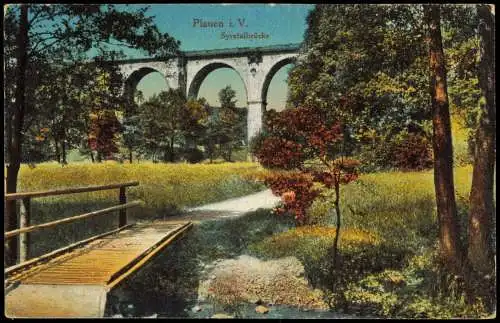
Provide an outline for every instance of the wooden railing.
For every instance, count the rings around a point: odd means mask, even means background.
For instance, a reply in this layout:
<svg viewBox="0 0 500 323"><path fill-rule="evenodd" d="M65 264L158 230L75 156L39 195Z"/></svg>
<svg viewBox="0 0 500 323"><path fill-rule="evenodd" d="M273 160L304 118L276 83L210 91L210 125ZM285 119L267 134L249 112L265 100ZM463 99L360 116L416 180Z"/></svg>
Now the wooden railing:
<svg viewBox="0 0 500 323"><path fill-rule="evenodd" d="M18 264L26 261L29 254L29 241L27 233L53 227L64 223L68 223L92 217L109 213L115 211L119 211L119 219L118 227L121 228L127 225L127 216L126 209L140 205L141 201L135 201L127 203L126 192L126 187L133 186L138 186L139 182L135 181L125 183L75 188L60 189L47 191L14 193L4 194L4 201L20 200L19 224L19 228L5 233L3 238L8 239L19 235L19 240L16 252L16 261ZM30 225L31 219L31 199L34 198L68 194L99 191L113 189L119 189L119 205L79 215L37 225Z"/></svg>

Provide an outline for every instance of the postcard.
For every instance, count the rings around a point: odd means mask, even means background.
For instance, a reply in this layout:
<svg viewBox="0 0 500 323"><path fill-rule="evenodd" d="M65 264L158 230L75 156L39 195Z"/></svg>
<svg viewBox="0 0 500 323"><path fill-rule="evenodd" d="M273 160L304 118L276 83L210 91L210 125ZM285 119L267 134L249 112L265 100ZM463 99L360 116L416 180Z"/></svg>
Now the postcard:
<svg viewBox="0 0 500 323"><path fill-rule="evenodd" d="M242 318L269 319L492 318L496 316L495 135L494 4L233 4L153 4L4 4L4 314L6 318Z"/></svg>

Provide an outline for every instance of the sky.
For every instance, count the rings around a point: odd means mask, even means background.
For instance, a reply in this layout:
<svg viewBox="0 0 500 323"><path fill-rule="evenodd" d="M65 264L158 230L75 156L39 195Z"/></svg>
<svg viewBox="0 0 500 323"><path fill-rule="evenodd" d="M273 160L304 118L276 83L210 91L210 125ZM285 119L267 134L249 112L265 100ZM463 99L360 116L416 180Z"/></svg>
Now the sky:
<svg viewBox="0 0 500 323"><path fill-rule="evenodd" d="M154 16L160 32L166 32L181 42L180 49L184 51L245 47L257 47L293 43L301 43L306 29L306 18L313 5L303 4L151 4L148 14ZM227 68L221 68L209 74L200 87L199 97L205 97L211 105L220 105L217 98L219 90L229 84L236 92L237 106L246 106L246 92L242 81L234 70ZM288 70L291 66L287 65L276 73L270 85L267 101L268 109L273 108L280 110L284 105L286 99L287 89L286 81ZM139 84L138 89L142 91L146 97L167 88L166 82L159 73L151 73L144 77ZM266 39L226 40L221 38L221 32L246 32L264 32L270 36ZM200 27L196 20L203 21L222 22L225 27ZM143 4L129 5L127 10L145 6ZM138 53L128 52L132 56L137 57ZM233 26L229 28L229 21Z"/></svg>

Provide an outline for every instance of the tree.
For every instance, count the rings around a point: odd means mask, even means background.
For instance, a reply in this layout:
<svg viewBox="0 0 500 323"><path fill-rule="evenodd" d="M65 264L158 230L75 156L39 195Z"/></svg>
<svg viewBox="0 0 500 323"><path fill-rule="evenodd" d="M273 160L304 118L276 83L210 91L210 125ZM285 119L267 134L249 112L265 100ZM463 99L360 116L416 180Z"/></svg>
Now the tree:
<svg viewBox="0 0 500 323"><path fill-rule="evenodd" d="M240 116L237 111L235 98L236 92L229 86L227 86L219 91L219 99L221 106L219 112L219 125L220 129L218 141L223 158L227 161L231 161L231 157L233 150L239 148L241 145L242 140L241 135L241 125Z"/></svg>
<svg viewBox="0 0 500 323"><path fill-rule="evenodd" d="M206 154L211 164L217 156L217 144L222 131L218 114L218 111L211 107L210 106L208 118L206 119L205 126L205 132L202 141L204 148Z"/></svg>
<svg viewBox="0 0 500 323"><path fill-rule="evenodd" d="M83 139L88 136L91 124L89 116L97 111L120 109L123 101L121 97L121 87L116 69L104 66L95 67L85 63L76 62L71 64L59 65L53 65L43 70L46 80L37 83L35 102L33 103L35 111L45 111L35 118L29 118L25 124L26 128L36 134L43 129L49 129L43 133L43 138L54 143L56 161L66 164L66 149L81 147Z"/></svg>
<svg viewBox="0 0 500 323"><path fill-rule="evenodd" d="M474 5L455 5L441 5L441 11L442 33L447 71L448 92L452 121L461 126L467 133L467 150L462 152L458 145L454 146L455 165L473 164L475 132L479 118L479 101L481 97L481 90L479 86L479 40L477 28L479 18Z"/></svg>
<svg viewBox="0 0 500 323"><path fill-rule="evenodd" d="M154 161L159 154L163 161L175 162L177 155L174 149L176 144L183 145L184 140L186 117L186 98L181 89L169 89L168 91L164 91L157 95L153 95L148 101L141 105L140 120L140 125L143 132L145 143L145 148L153 157Z"/></svg>
<svg viewBox="0 0 500 323"><path fill-rule="evenodd" d="M169 89L168 91L164 91L157 95L155 95L141 105L139 109L137 129L141 132L138 136L142 146L146 153L150 155L155 159L157 155L163 153L162 160L172 162L176 161L182 150L189 156L196 149L191 146L193 144L197 145L205 135L206 125L208 121L209 107L204 98L187 100L181 89ZM180 149L174 149L177 144ZM179 154L175 151L179 150Z"/></svg>
<svg viewBox="0 0 500 323"><path fill-rule="evenodd" d="M393 153L387 149L396 145L398 136L407 135L417 135L424 136L428 134L430 116L427 101L425 70L425 47L422 39L421 26L421 13L417 6L397 5L386 6L380 5L332 5L317 5L308 18L308 26L305 43L297 63L289 75L289 102L292 106L311 105L326 111L329 119L342 121L346 126L344 138L345 152L362 157L363 165L367 165L374 160L378 162L380 167L388 166L385 156Z"/></svg>
<svg viewBox="0 0 500 323"><path fill-rule="evenodd" d="M491 233L494 213L494 201L493 191L495 164L496 132L495 72L495 62L494 41L495 25L494 12L491 5L478 5L478 13L480 18L479 33L481 39L479 81L483 98L480 102L480 117L475 136L474 166L470 196L469 223L468 250L467 254L470 263L474 269L483 274L490 274L494 268L493 253L491 242Z"/></svg>
<svg viewBox="0 0 500 323"><path fill-rule="evenodd" d="M332 250L333 269L332 276L334 277L339 264L338 257L338 249L341 225L340 196L340 185L349 183L357 179L359 162L353 159L346 158L342 149L343 126L338 122L326 119L325 112L316 108L306 107L298 107L284 110L280 112L270 112L267 117L265 130L254 139L251 146L252 152L263 166L274 170L269 174L264 175L264 183L271 188L273 194L280 196L284 205L275 209L276 214L294 213L297 225L304 225L307 220L307 210L323 189L334 189L335 195L334 205L336 217L336 234ZM319 189L316 184L322 184ZM331 286L334 291L337 286Z"/></svg>
<svg viewBox="0 0 500 323"><path fill-rule="evenodd" d="M22 156L22 136L23 122L25 111L25 88L26 76L28 39L28 8L25 4L21 6L17 39L16 62L17 78L16 76L15 99L12 111L8 112L7 116L12 125L7 125L6 147L8 145L7 164L6 193L15 193L17 186L17 177L20 167ZM17 228L17 223L16 200L6 202L6 215L7 222L5 226L6 230L12 230ZM9 266L15 263L18 241L17 237L11 239L8 244L5 261Z"/></svg>
<svg viewBox="0 0 500 323"><path fill-rule="evenodd" d="M117 119L115 112L112 110L103 109L105 110L98 110L91 114L91 123L89 135L89 147L97 152L96 158L97 162L101 162L104 159L108 160L113 158L113 154L118 152L117 139L117 135L121 128L121 125Z"/></svg>
<svg viewBox="0 0 500 323"><path fill-rule="evenodd" d="M184 112L185 120L183 127L185 142L184 155L185 159L192 163L198 162L204 159L204 155L202 151L198 149L198 145L203 145L207 135L207 127L209 120L210 108L206 100L203 98L193 99L195 98L189 98L186 103Z"/></svg>
<svg viewBox="0 0 500 323"><path fill-rule="evenodd" d="M120 11L112 5L44 5L23 4L7 7L5 20L8 26L6 40L16 40L7 43L14 48L3 51L14 56L5 57L6 62L16 65L14 79L5 80L7 84L15 84L15 90L5 92L14 95L6 98L11 104L4 106L9 109L5 118L7 155L7 175L6 184L8 193L15 193L17 189L17 178L23 154L22 145L25 138L23 132L25 118L27 114L27 72L29 66L36 68L36 64L29 64L40 59L48 64L82 61L89 50L94 49L98 51L97 59L112 59L116 56L117 50L109 50L106 46L128 47L145 50L151 55L165 57L177 50L179 43L167 34L160 34L152 18L145 15L147 8L138 10L134 12ZM15 209L15 202L8 202L7 207L6 231L17 228L17 217ZM10 239L7 254L7 264L12 264L15 259L16 239Z"/></svg>
<svg viewBox="0 0 500 323"><path fill-rule="evenodd" d="M428 27L429 47L429 65L430 91L433 120L434 179L439 229L439 249L443 262L450 271L458 275L462 275L464 256L464 252L460 242L460 231L456 207L453 173L453 161L451 129L446 77L446 69L442 44L440 21L440 7L436 5L425 5L424 10L424 18Z"/></svg>
<svg viewBox="0 0 500 323"><path fill-rule="evenodd" d="M140 148L143 143L143 139L140 130L139 122L140 124L139 108L142 103L145 102L143 94L140 90L136 90L134 94L135 100L129 100L125 103L125 107L124 112L122 123L122 137L124 145L128 148L128 158L130 164L133 160L133 151Z"/></svg>

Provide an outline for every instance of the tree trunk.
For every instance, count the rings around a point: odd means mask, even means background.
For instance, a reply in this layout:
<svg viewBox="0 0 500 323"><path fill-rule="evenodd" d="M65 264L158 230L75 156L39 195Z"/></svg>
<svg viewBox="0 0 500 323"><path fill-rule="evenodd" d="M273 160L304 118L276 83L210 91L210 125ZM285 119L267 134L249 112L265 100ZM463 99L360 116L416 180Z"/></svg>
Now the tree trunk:
<svg viewBox="0 0 500 323"><path fill-rule="evenodd" d="M67 160L66 145L66 140L62 140L61 143L62 160L61 163L62 165L66 165L67 164Z"/></svg>
<svg viewBox="0 0 500 323"><path fill-rule="evenodd" d="M24 121L25 103L25 84L27 65L28 29L28 6L23 3L20 8L19 33L17 39L17 61L16 63L18 72L16 82L15 99L14 110L12 114L12 120L10 120L8 126L12 128L9 138L8 147L8 158L6 186L7 193L15 193L17 190L17 180L22 158L23 125ZM6 210L5 231L10 231L18 228L18 223L16 205L16 201L7 201L6 206ZM7 247L4 260L6 265L14 265L17 260L17 238L12 238L7 241Z"/></svg>
<svg viewBox="0 0 500 323"><path fill-rule="evenodd" d="M495 81L494 36L495 28L494 15L488 5L479 5L478 12L480 18L479 31L481 39L480 51L481 57L479 69L479 83L485 100L481 105L481 111L479 123L475 136L475 143L474 164L470 200L468 246L468 259L473 268L480 273L491 273L494 268L493 253L491 242L491 234L492 222L494 214L493 191L495 164L496 129L495 106Z"/></svg>
<svg viewBox="0 0 500 323"><path fill-rule="evenodd" d="M132 164L133 160L132 149L133 148L129 147L129 163Z"/></svg>
<svg viewBox="0 0 500 323"><path fill-rule="evenodd" d="M170 162L174 162L175 161L174 150L174 139L173 136L170 140Z"/></svg>
<svg viewBox="0 0 500 323"><path fill-rule="evenodd" d="M429 54L430 76L430 90L432 107L433 123L434 180L439 228L439 249L443 262L451 272L460 275L463 267L464 253L463 248L460 243L460 234L454 190L452 143L446 73L440 26L440 7L436 5L424 5L424 18L429 29Z"/></svg>
<svg viewBox="0 0 500 323"><path fill-rule="evenodd" d="M335 200L334 204L336 213L336 231L333 248L333 258L334 268L335 270L338 264L337 257L338 259L338 244L340 233L341 223L340 204L339 206L340 194L340 185L338 180L336 180L335 183Z"/></svg>
<svg viewBox="0 0 500 323"><path fill-rule="evenodd" d="M94 163L95 162L94 155L91 149L90 152L91 162Z"/></svg>
<svg viewBox="0 0 500 323"><path fill-rule="evenodd" d="M341 270L340 266L339 257L339 245L341 224L340 201L340 177L334 174L335 178L335 200L334 204L336 215L336 230L335 237L333 245L332 258L333 263L331 275L332 275L332 291L337 294L339 303L346 314L348 310L348 302L346 301L344 291L342 287L341 280L339 280L339 276L337 273Z"/></svg>
<svg viewBox="0 0 500 323"><path fill-rule="evenodd" d="M55 149L56 160L59 164L61 161L61 156L59 146L59 141L56 139L54 139Z"/></svg>

